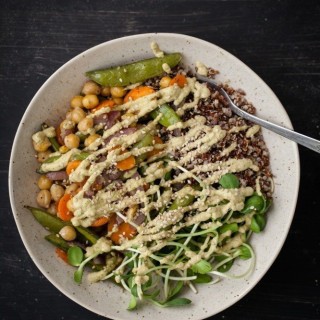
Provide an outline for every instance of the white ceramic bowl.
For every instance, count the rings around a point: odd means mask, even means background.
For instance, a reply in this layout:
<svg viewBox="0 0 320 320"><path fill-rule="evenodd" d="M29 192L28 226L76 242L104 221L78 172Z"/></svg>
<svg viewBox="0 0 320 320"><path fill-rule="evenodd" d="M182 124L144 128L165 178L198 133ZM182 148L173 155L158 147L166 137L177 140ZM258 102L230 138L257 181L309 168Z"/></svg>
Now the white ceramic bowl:
<svg viewBox="0 0 320 320"><path fill-rule="evenodd" d="M122 289L109 282L90 285L84 281L83 285L77 285L73 280L73 269L54 257L52 246L43 239L47 233L24 208L24 205L35 205L35 198L37 191L35 171L37 167L31 142L31 136L43 121L55 119L56 123L65 113L71 97L79 92L85 80L84 73L89 70L118 65L153 56L150 46L151 41L156 41L162 50L169 52L182 52L184 64L193 68L197 60L220 71L218 80L229 81L232 87L241 88L246 92L248 100L256 106L258 116L291 128L291 123L282 105L268 86L251 70L235 57L224 50L210 43L189 36L176 34L142 34L118 39L107 42L90 49L75 57L55 72L40 89L32 100L22 119L15 138L10 161L9 182L11 204L17 226L25 246L36 265L52 284L68 297L84 307L98 314L114 319L129 319L133 317L148 319L202 319L222 311L236 302L251 290L268 270L277 256L287 236L295 210L299 184L299 158L296 144L272 133L264 131L264 136L271 155L271 167L275 177L274 205L268 216L268 223L265 231L258 235L254 235L251 242L257 255L256 269L248 280L223 280L217 284L209 286L205 285L199 286L199 294L189 292L185 295L194 302L189 306L177 308L158 308L149 304L136 311L130 312L126 310L129 297ZM231 271L237 272L237 265Z"/></svg>

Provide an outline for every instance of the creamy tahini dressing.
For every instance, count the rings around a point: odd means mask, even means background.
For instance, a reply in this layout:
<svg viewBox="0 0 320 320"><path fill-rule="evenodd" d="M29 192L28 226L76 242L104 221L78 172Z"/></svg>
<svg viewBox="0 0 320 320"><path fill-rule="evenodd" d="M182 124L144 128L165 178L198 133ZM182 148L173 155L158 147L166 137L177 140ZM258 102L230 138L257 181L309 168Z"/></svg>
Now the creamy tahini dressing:
<svg viewBox="0 0 320 320"><path fill-rule="evenodd" d="M215 220L224 216L231 210L238 211L243 208L245 198L253 194L254 190L249 187L242 187L235 189L215 189L211 185L218 182L225 173L240 172L249 169L256 171L260 169L249 159L230 159L220 162L197 165L194 160L202 154L207 152L229 134L247 130L247 136L251 137L259 131L258 127L243 126L235 127L228 131L224 130L219 126L207 127L205 117L197 116L185 122L179 122L167 128L170 132L176 129L189 129L185 135L170 138L167 143L160 145L154 145L121 153L121 148L114 149L115 146L121 146L123 151L140 140L148 133L154 133L161 115L144 126L137 129L134 133L113 138L107 145L103 144L105 139L137 122L138 119L146 115L163 103L173 103L177 108L177 113L181 115L188 109L197 107L199 100L208 98L210 93L206 85L197 82L195 78L187 78L187 84L183 89L176 85L163 89L149 95L113 108L112 110L120 110L135 115L129 118L124 117L111 128L104 131L103 136L92 144L86 149L93 152L88 158L82 161L79 167L71 173L69 178L71 182L80 182L87 179L81 192L73 197L74 217L72 221L74 225L90 226L97 217L110 215L116 212L122 212L127 208L137 204L141 204L139 211L147 217L146 222L139 226L137 236L131 240L124 240L118 250L123 250L133 247L138 247L143 257L162 248L182 228L196 224L203 228L219 224L209 223L210 219ZM120 188L113 188L113 183L104 189L98 191L92 199L86 198L85 194L90 188L100 174L117 162L126 158L132 154L136 156L155 148L162 148L163 152L153 157L154 162L148 165L144 177L127 179ZM217 239L213 238L205 244L203 249L197 255L191 256L189 261L179 267L186 269L201 259L208 257L217 249ZM175 193L170 187L175 183L186 182L187 178L205 174L206 178L202 179L203 191L196 190L187 185ZM176 199L182 199L190 195L195 196L195 201L187 206L172 210L161 210L161 208ZM189 164L195 164L191 170L181 172L168 181L164 179L165 174L174 168L185 167ZM180 155L179 159L175 161L160 159L165 154ZM237 147L234 142L220 153L226 156ZM70 159L71 152L61 156L58 163L65 164ZM153 208L161 211L153 220L150 219L150 212ZM93 117L108 112L112 109L107 108L87 117ZM145 279L143 273L137 272L137 281L143 283ZM232 247L239 244L242 238L237 238L227 246ZM186 103L185 100L191 93L194 99ZM100 155L104 155L104 160L100 162L95 162ZM150 201L151 195L157 195L157 201ZM143 189L146 184L150 186L148 190ZM105 251L109 244L103 243ZM152 184L157 180L161 180L159 184ZM150 162L149 158L140 165ZM132 196L125 196L133 190ZM153 245L149 247L149 242L153 240ZM165 191L160 192L160 188ZM191 210L194 214L190 215Z"/></svg>

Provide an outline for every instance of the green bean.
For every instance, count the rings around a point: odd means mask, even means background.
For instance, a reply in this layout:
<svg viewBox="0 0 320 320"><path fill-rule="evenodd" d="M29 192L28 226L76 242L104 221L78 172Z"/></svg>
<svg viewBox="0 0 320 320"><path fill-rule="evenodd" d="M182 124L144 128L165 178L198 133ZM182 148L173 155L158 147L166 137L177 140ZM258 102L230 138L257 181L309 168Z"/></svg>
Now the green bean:
<svg viewBox="0 0 320 320"><path fill-rule="evenodd" d="M91 244L95 244L99 238L97 235L88 229L84 227L80 226L75 227L76 231L77 230L79 234L83 236L83 238Z"/></svg>
<svg viewBox="0 0 320 320"><path fill-rule="evenodd" d="M154 137L149 133L147 133L142 139L133 145L133 148L141 148L150 146L154 143L153 142ZM140 163L147 158L147 152L136 157L136 161L139 163Z"/></svg>
<svg viewBox="0 0 320 320"><path fill-rule="evenodd" d="M49 140L54 151L59 151L60 147L60 145L55 137L48 137ZM44 122L41 126L42 130L47 129L49 126L45 123Z"/></svg>
<svg viewBox="0 0 320 320"><path fill-rule="evenodd" d="M162 114L162 116L160 120L159 119L159 123L165 127L168 127L172 125L178 123L176 122L181 122L181 119L175 111L167 104L163 104L158 108L154 110L150 113L151 117L155 119L159 114Z"/></svg>
<svg viewBox="0 0 320 320"><path fill-rule="evenodd" d="M226 173L228 174L225 174L220 178L219 183L224 189L230 189L239 188L240 184L239 179L235 175L231 173Z"/></svg>
<svg viewBox="0 0 320 320"><path fill-rule="evenodd" d="M163 64L168 64L171 68L176 66L181 61L182 57L180 53L172 53L165 56L161 58L153 58L139 61L129 64L125 65L101 70L97 70L86 72L86 76L92 80L104 86L125 86L136 83L146 81L146 80L154 77L159 76L164 73L163 68Z"/></svg>

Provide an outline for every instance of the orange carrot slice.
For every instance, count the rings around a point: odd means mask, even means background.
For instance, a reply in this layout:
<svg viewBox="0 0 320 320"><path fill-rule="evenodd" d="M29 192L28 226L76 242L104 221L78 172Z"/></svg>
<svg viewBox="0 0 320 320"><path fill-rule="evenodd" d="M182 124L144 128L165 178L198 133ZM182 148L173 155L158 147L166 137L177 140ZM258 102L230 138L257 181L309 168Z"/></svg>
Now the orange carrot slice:
<svg viewBox="0 0 320 320"><path fill-rule="evenodd" d="M137 231L133 226L128 223L124 222L120 224L117 231L111 234L111 240L116 244L120 244L122 238L128 239L128 240L132 239L135 235Z"/></svg>
<svg viewBox="0 0 320 320"><path fill-rule="evenodd" d="M108 108L112 108L115 104L115 102L113 100L109 99L102 101L99 105L91 110L92 114L93 113L103 108L110 107Z"/></svg>
<svg viewBox="0 0 320 320"><path fill-rule="evenodd" d="M181 88L182 88L187 84L187 80L185 76L181 74L177 74L172 80L171 78L170 85L178 84L177 85Z"/></svg>
<svg viewBox="0 0 320 320"><path fill-rule="evenodd" d="M61 259L68 264L69 264L68 261L67 253L61 249L59 248L55 248L56 255Z"/></svg>
<svg viewBox="0 0 320 320"><path fill-rule="evenodd" d="M109 220L109 217L102 216L98 218L91 224L91 227L99 227L106 224Z"/></svg>
<svg viewBox="0 0 320 320"><path fill-rule="evenodd" d="M57 210L57 215L61 220L65 221L69 221L73 218L73 214L67 207L67 202L72 198L71 194L64 194L61 198L58 203Z"/></svg>
<svg viewBox="0 0 320 320"><path fill-rule="evenodd" d="M128 92L124 99L124 101L125 103L129 101L130 100L135 100L141 97L151 94L155 92L153 88L146 86L139 86L135 88L134 88Z"/></svg>
<svg viewBox="0 0 320 320"><path fill-rule="evenodd" d="M147 158L150 158L155 155L161 152L163 150L159 149L153 149L153 150L147 153ZM163 142L161 138L157 136L154 136L153 139L156 145L157 144L163 144Z"/></svg>
<svg viewBox="0 0 320 320"><path fill-rule="evenodd" d="M129 156L129 157L121 161L117 162L116 167L121 171L129 170L135 167L136 163L135 157L132 155Z"/></svg>
<svg viewBox="0 0 320 320"><path fill-rule="evenodd" d="M67 165L66 169L66 173L69 175L80 165L81 161L82 160L72 160L74 161L70 161Z"/></svg>

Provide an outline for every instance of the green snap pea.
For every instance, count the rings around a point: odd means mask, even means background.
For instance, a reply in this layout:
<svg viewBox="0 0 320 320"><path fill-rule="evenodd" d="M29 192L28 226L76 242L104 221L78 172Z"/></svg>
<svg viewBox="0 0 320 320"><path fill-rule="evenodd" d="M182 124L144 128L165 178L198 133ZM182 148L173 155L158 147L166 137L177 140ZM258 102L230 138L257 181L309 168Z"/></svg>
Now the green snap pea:
<svg viewBox="0 0 320 320"><path fill-rule="evenodd" d="M175 210L179 208L188 206L189 205L194 201L195 197L191 195L187 195L182 198L176 198L173 202L169 208L169 210Z"/></svg>
<svg viewBox="0 0 320 320"><path fill-rule="evenodd" d="M66 252L67 252L70 247L70 244L61 237L57 236L56 232L51 234L47 235L46 234L45 239L56 247Z"/></svg>
<svg viewBox="0 0 320 320"><path fill-rule="evenodd" d="M150 146L154 143L153 142L154 137L149 133L145 135L141 140L134 144L133 148L141 148ZM146 159L147 156L147 152L136 157L136 161L139 163Z"/></svg>
<svg viewBox="0 0 320 320"><path fill-rule="evenodd" d="M43 162L45 163L52 163L57 160L62 156L60 155L56 155L58 156L52 156L48 158Z"/></svg>
<svg viewBox="0 0 320 320"><path fill-rule="evenodd" d="M73 155L72 154L71 160L79 160L81 161L87 158L90 154L91 153L87 152L83 151L84 152L77 153Z"/></svg>
<svg viewBox="0 0 320 320"><path fill-rule="evenodd" d="M163 104L158 108L154 110L150 113L151 117L155 119L159 114L162 114L162 116L160 120L159 119L159 123L165 127L168 127L172 125L178 123L176 122L181 122L181 119L175 111L167 104Z"/></svg>
<svg viewBox="0 0 320 320"><path fill-rule="evenodd" d="M257 214L252 217L251 222L250 228L253 232L258 233L260 233L265 228L266 222L265 217L261 214Z"/></svg>
<svg viewBox="0 0 320 320"><path fill-rule="evenodd" d="M163 64L168 64L171 68L176 66L181 61L182 57L180 53L172 53L165 56L161 58L152 58L139 61L133 63L101 70L97 70L86 72L86 76L92 80L104 86L126 86L128 85L146 81L146 80L160 75L164 73L163 68Z"/></svg>
<svg viewBox="0 0 320 320"><path fill-rule="evenodd" d="M57 217L52 215L44 210L34 207L26 206L27 209L31 211L36 220L45 228L51 232L57 234L65 226L72 226L71 222L63 221ZM81 226L75 227L77 234L77 239L82 242L86 244L88 242L92 244L96 243L99 237L88 229Z"/></svg>
<svg viewBox="0 0 320 320"><path fill-rule="evenodd" d="M224 189L230 189L239 188L240 184L239 179L235 175L231 173L226 173L228 174L225 174L220 178L219 183Z"/></svg>

